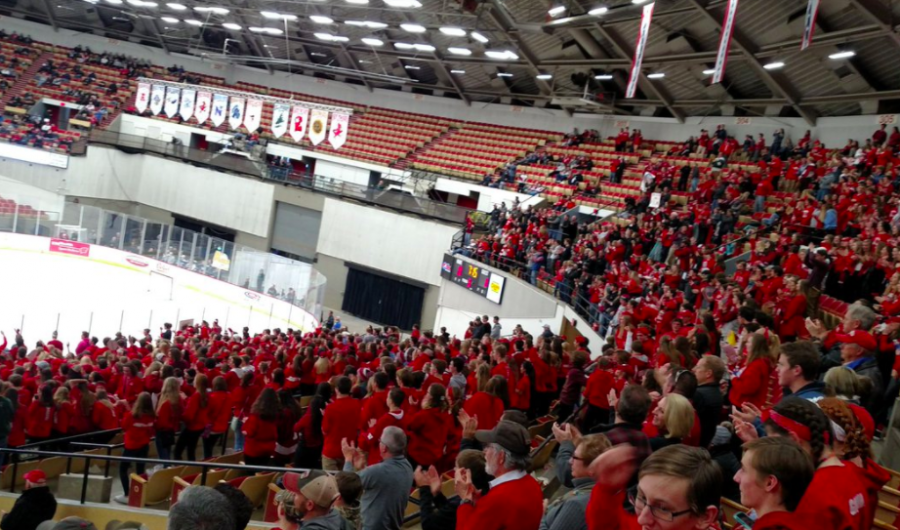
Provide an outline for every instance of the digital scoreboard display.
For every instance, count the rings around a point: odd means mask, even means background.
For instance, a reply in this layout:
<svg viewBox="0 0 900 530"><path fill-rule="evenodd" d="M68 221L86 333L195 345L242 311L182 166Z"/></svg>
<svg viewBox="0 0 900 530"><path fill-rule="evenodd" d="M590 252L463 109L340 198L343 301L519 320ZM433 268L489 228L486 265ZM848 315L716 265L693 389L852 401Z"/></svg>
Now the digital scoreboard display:
<svg viewBox="0 0 900 530"><path fill-rule="evenodd" d="M505 278L480 265L449 254L445 254L442 265L441 276L497 304L501 304Z"/></svg>

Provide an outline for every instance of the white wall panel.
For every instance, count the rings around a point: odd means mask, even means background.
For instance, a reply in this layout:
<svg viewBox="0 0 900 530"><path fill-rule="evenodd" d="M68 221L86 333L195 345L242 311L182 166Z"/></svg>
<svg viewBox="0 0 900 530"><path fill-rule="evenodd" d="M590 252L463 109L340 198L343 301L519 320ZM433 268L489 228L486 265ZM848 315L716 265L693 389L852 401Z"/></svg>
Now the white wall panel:
<svg viewBox="0 0 900 530"><path fill-rule="evenodd" d="M442 224L331 199L326 199L323 212L321 228L318 241L318 253L436 286L441 284L440 272L443 255L450 247L453 236L459 231L460 227Z"/></svg>
<svg viewBox="0 0 900 530"><path fill-rule="evenodd" d="M315 170L316 177L325 177L344 181L361 186L367 186L369 182L370 172L368 169L354 167L344 164L336 163L320 159L316 161Z"/></svg>

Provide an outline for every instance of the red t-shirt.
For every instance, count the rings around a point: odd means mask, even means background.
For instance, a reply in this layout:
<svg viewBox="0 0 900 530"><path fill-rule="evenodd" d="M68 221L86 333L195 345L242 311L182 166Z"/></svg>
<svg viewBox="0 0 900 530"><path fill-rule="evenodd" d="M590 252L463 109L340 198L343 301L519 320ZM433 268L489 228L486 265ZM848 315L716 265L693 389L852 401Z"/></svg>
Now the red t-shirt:
<svg viewBox="0 0 900 530"><path fill-rule="evenodd" d="M824 514L832 524L831 528L838 530L867 530L866 489L860 480L858 472L848 465L844 464L837 466L830 466L822 467L817 470L796 511L799 514Z"/></svg>

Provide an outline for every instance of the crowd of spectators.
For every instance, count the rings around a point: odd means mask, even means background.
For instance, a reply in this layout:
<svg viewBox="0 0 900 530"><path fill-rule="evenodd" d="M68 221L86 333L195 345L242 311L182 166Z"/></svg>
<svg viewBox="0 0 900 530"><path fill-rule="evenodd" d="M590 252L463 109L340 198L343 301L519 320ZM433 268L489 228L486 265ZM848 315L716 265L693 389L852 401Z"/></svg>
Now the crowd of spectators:
<svg viewBox="0 0 900 530"><path fill-rule="evenodd" d="M46 148L68 152L78 135L74 133L61 131L47 119L43 119L39 116L31 115L2 115L0 119L0 140L19 145L25 145L39 149Z"/></svg>

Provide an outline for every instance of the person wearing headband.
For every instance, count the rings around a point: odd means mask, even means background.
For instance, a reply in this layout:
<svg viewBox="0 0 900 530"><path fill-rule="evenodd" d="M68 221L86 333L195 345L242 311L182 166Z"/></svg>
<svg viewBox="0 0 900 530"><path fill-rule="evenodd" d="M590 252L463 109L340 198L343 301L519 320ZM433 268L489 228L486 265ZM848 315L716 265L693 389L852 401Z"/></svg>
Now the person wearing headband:
<svg viewBox="0 0 900 530"><path fill-rule="evenodd" d="M798 514L823 515L828 524L822 528L832 528L836 530L866 530L871 527L867 524L868 513L866 489L852 465L843 463L835 453L833 447L834 436L830 420L816 404L798 397L787 397L771 410L763 423L768 436L778 436L792 438L811 456L816 468L813 479L796 510Z"/></svg>

